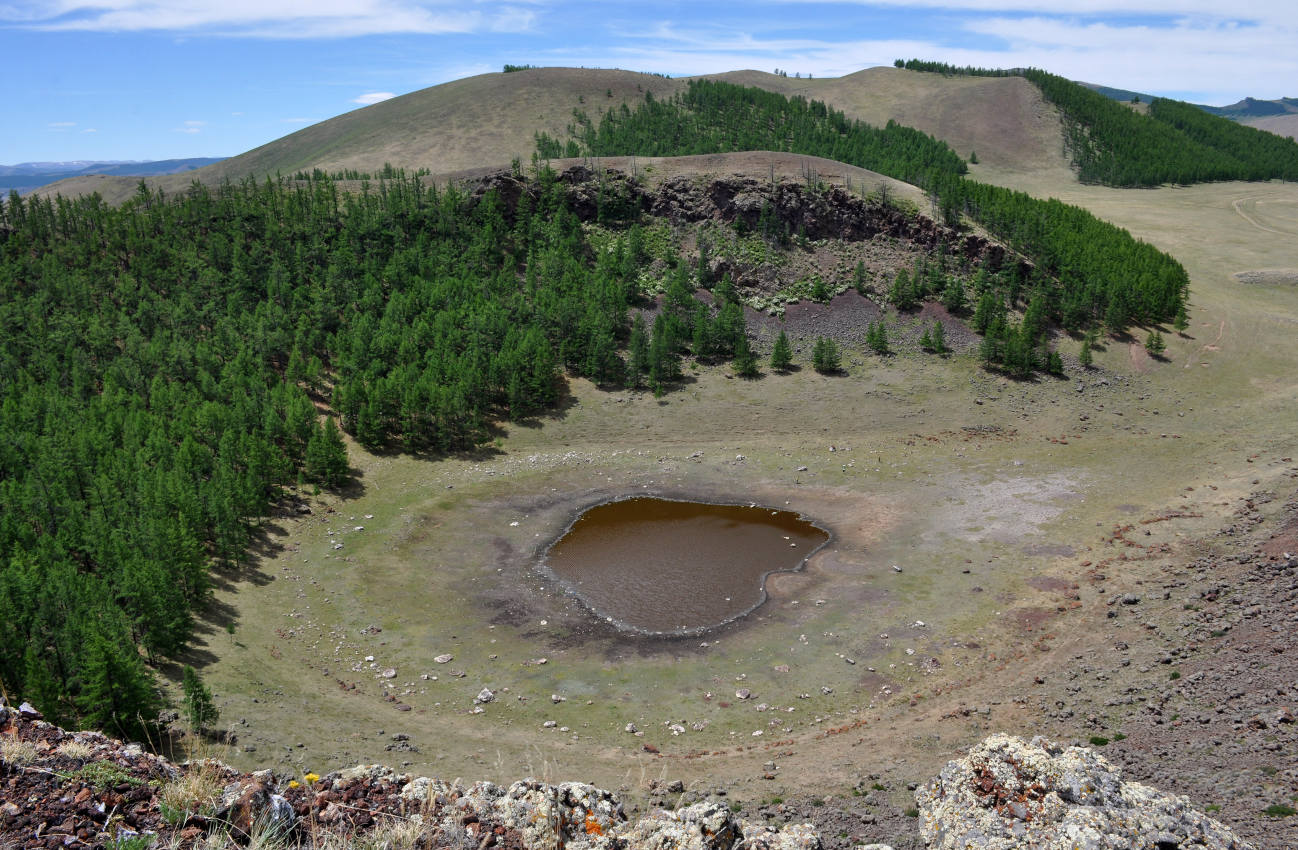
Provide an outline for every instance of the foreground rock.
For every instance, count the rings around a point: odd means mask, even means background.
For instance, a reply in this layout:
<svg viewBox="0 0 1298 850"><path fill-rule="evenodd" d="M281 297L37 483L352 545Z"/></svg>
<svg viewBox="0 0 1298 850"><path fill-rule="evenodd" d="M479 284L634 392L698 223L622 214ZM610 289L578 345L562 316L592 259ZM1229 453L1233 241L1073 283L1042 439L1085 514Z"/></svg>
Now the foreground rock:
<svg viewBox="0 0 1298 850"><path fill-rule="evenodd" d="M1038 738L1029 743L1018 737L997 734L984 739L967 757L948 763L939 776L917 792L920 833L930 850L963 850L968 847L993 850L1126 850L1137 847L1152 850L1247 850L1252 847L1223 825L1192 808L1187 797L1170 795L1139 783L1123 781L1120 771L1093 751L1079 747L1062 748Z"/></svg>
<svg viewBox="0 0 1298 850"><path fill-rule="evenodd" d="M654 810L636 822L628 820L616 795L584 783L549 784L528 779L503 787L486 781L467 785L398 773L384 766L362 766L320 777L276 778L269 770L244 775L214 761L178 765L93 732L68 732L34 717L35 713L11 710L0 701L0 835L0 847L111 847L137 840L172 848L264 845L316 847L328 844L332 835L349 842L372 836L378 847L392 843L395 830L402 834L402 846L502 848L513 850L611 850L630 847L662 850L821 850L821 842L811 824L789 824L778 829L741 819L723 802L705 801L673 811Z"/></svg>

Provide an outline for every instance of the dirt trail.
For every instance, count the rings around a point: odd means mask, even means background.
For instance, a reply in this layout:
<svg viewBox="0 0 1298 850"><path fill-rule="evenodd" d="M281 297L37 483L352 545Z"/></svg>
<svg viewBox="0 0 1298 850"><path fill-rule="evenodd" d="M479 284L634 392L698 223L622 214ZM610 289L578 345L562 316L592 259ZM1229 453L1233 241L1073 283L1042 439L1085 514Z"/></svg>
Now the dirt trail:
<svg viewBox="0 0 1298 850"><path fill-rule="evenodd" d="M1224 336L1224 332L1227 320L1223 319L1220 322L1217 334L1213 341L1202 345L1197 352L1193 352L1187 359L1184 368L1189 369L1193 364L1197 358L1198 354L1219 351L1221 342Z"/></svg>
<svg viewBox="0 0 1298 850"><path fill-rule="evenodd" d="M1272 197L1271 195L1254 195L1237 199L1232 202L1233 209L1252 226L1262 231L1279 235L1290 236L1298 235L1292 231L1280 230L1265 226L1249 213L1255 210L1257 200ZM1249 212L1244 211L1246 204Z"/></svg>

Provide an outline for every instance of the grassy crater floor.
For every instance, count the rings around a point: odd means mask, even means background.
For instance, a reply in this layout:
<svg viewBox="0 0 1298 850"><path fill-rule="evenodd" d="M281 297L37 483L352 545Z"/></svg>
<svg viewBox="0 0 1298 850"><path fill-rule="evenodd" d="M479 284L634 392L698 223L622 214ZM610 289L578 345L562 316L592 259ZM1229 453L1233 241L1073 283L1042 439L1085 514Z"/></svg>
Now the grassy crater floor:
<svg viewBox="0 0 1298 850"><path fill-rule="evenodd" d="M907 349L885 359L856 349L843 376L819 376L808 367L747 382L704 367L666 397L600 390L577 380L556 416L502 430L498 443L476 456L433 460L350 449L357 480L345 497L312 498L309 516L287 511L267 522L255 559L224 576L189 662L201 667L234 740L223 758L239 767L323 772L361 762L381 762L451 779L577 778L640 795L663 779L722 789L748 805L794 795L844 795L877 774L903 799L906 781L920 781L990 730L1087 740L1085 714L1043 710L1021 696L1074 658L1114 640L1113 594L1149 593L1160 571L1213 551L1215 534L1251 494L1281 485L1292 472L1298 286L1242 283L1236 272L1298 268L1298 186L1231 184L1135 192L1046 184L1033 191L1058 193L1171 252L1192 272L1191 328L1182 336L1164 327L1169 350L1155 361L1133 339L1108 339L1090 371L1075 366L1078 340L1060 339L1069 376L1017 383L987 374L968 353L944 359ZM699 638L645 639L617 634L560 591L537 566L542 549L586 506L632 493L761 504L802 512L835 535L800 573L771 576L768 602L743 621ZM1117 678L1050 694L1065 706L1131 685Z"/></svg>

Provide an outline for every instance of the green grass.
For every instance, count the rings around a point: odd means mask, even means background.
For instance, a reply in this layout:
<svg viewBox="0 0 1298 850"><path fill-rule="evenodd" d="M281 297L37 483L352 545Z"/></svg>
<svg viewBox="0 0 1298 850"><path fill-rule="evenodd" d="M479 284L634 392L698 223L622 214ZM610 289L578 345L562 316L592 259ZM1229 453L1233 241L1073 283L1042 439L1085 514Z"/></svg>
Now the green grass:
<svg viewBox="0 0 1298 850"><path fill-rule="evenodd" d="M1286 804L1273 804L1263 810L1263 814L1272 817L1289 817L1298 814L1298 810Z"/></svg>

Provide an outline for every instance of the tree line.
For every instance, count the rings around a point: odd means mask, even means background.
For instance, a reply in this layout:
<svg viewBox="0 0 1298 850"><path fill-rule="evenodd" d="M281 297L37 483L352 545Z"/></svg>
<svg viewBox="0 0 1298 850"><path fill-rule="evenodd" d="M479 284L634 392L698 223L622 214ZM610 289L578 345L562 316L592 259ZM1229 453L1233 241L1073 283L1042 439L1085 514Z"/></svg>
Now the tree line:
<svg viewBox="0 0 1298 850"><path fill-rule="evenodd" d="M1081 181L1117 187L1151 187L1170 183L1183 184L1228 180L1298 179L1298 144L1294 140L1248 126L1212 114L1190 103L1158 97L1150 103L1147 115L1080 84L1038 69L987 69L911 59L896 61L897 67L950 76L1022 76L1034 84L1063 115L1066 145Z"/></svg>
<svg viewBox="0 0 1298 850"><path fill-rule="evenodd" d="M400 175L345 195L327 175L203 186L170 197L145 187L118 209L93 196L75 200L10 197L0 205L0 679L9 693L30 699L52 720L138 738L159 707L152 665L184 653L198 612L209 598L213 566L238 569L272 504L304 486L339 487L349 478L343 429L365 445L434 453L471 449L489 439L493 423L535 416L554 406L565 370L607 385L640 385L662 392L679 377L681 357L749 359L743 314L727 280L715 281L681 258L670 271L666 302L655 318L632 321L632 311L655 313L635 284L648 256L637 224L622 223L613 250L594 252L553 173L545 170L526 186L516 209L508 209L492 191L482 196ZM699 282L713 289L710 300L693 295Z"/></svg>

